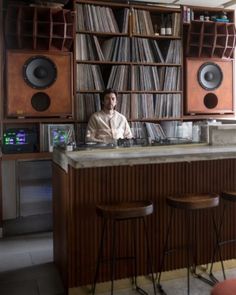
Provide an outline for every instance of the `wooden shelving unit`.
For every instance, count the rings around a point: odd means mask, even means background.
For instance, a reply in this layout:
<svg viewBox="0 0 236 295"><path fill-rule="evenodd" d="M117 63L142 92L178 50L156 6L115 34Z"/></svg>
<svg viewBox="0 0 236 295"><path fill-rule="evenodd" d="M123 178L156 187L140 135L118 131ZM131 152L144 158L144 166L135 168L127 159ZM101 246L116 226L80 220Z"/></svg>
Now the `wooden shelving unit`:
<svg viewBox="0 0 236 295"><path fill-rule="evenodd" d="M9 118L2 112L1 124L3 132L6 128L14 126L33 126L39 130L41 124L59 123L74 123L78 139L82 141L88 119L92 113L100 108L100 95L105 87L115 87L119 93L119 101L117 109L127 117L131 125L138 122L149 122L158 123L162 121L173 120L183 121L205 118L209 116L204 114L192 115L186 115L184 109L184 57L233 59L233 51L235 44L235 34L234 11L227 10L228 23L211 21L211 17L219 14L223 11L216 9L189 6L194 19L189 22L185 22L183 9L141 4L131 4L106 1L84 0L71 0L65 9L58 9L24 6L9 3L5 13L5 21L6 48L13 48L17 50L60 51L72 51L74 64L73 82L74 86L74 98L73 113L72 117L24 118ZM161 35L162 18L171 19L172 35ZM209 21L201 21L200 17L206 12L209 17ZM178 55L178 60L167 60L168 49L171 57ZM6 102L6 98L2 90L2 111ZM76 24L75 30L72 28L76 17ZM171 77L171 83L166 82ZM217 118L222 115L214 114ZM91 84L86 84L88 80Z"/></svg>
<svg viewBox="0 0 236 295"><path fill-rule="evenodd" d="M7 13L5 21L6 35L6 40L8 49L52 50L58 50L69 51L73 43L74 33L74 14L71 10L50 8L48 7L36 7L17 5L12 5L10 4L7 10Z"/></svg>
<svg viewBox="0 0 236 295"><path fill-rule="evenodd" d="M222 58L233 58L233 51L235 46L235 42L236 36L235 27L234 23L225 23L209 21L197 21L191 21L190 25L188 32L187 42L186 55L192 57L199 57Z"/></svg>
<svg viewBox="0 0 236 295"><path fill-rule="evenodd" d="M186 56L195 57L225 58L230 59L235 57L233 53L235 45L235 40L236 36L234 14L234 10L230 10L226 9L225 10L214 8L190 6L183 6L182 8L184 29L185 41L186 45L185 52Z"/></svg>
<svg viewBox="0 0 236 295"><path fill-rule="evenodd" d="M78 129L84 129L91 114L99 109L99 95L104 88L112 87L118 90L119 94L117 110L126 115L132 127L133 122L158 122L162 120L181 120L183 113L182 90L182 42L181 13L180 9L139 5L111 3L104 1L80 1L76 0L74 5L77 12L76 45L76 61L75 65L77 74L75 80L76 89L75 114ZM168 16L172 20L171 35L166 36L160 35L161 18ZM109 12L109 19L115 24L108 27L104 21L104 30L98 28L97 20L108 18L102 13L103 9ZM172 56L175 51L176 60L171 60L170 56ZM88 56L82 56L82 52L89 52ZM96 86L93 80L101 81ZM117 28L109 33L110 27ZM118 21L121 14L123 22ZM157 105L160 100L162 105ZM82 111L83 106L87 111Z"/></svg>

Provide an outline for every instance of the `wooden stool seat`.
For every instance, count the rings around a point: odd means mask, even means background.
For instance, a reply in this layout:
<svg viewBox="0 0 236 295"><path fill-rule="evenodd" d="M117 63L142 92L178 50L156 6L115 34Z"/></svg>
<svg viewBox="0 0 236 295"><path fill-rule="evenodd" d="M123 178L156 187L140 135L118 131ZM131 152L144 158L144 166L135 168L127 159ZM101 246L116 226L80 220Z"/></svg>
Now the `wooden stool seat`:
<svg viewBox="0 0 236 295"><path fill-rule="evenodd" d="M124 219L135 218L144 217L153 213L153 203L150 201L132 201L130 202L113 203L105 204L100 204L96 206L96 211L98 215L105 218L116 219Z"/></svg>
<svg viewBox="0 0 236 295"><path fill-rule="evenodd" d="M204 209L215 207L219 205L219 195L215 194L188 194L178 197L167 197L166 203L170 206L176 208L189 210Z"/></svg>
<svg viewBox="0 0 236 295"><path fill-rule="evenodd" d="M233 202L236 202L236 191L225 191L224 193L223 191L221 195L222 199Z"/></svg>

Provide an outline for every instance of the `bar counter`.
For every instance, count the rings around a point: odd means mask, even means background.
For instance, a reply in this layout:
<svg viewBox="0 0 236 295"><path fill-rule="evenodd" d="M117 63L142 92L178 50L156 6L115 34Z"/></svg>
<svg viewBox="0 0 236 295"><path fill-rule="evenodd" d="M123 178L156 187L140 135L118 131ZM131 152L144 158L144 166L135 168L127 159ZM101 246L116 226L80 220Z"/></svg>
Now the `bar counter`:
<svg viewBox="0 0 236 295"><path fill-rule="evenodd" d="M67 152L55 149L53 153L53 196L54 218L54 259L61 273L67 289L92 283L93 279L101 229L101 219L96 216L95 205L102 202L137 200L153 200L155 212L147 218L155 273L159 270L160 256L163 246L169 215L169 209L166 205L165 198L170 195L178 195L188 193L207 193L211 192L220 193L224 190L236 190L236 146L210 146L202 144L189 145L102 149ZM198 225L196 236L198 242L197 263L202 264L208 263L211 258L211 252L214 242L209 211L197 212L195 217ZM179 246L184 245L185 237L183 212L178 210L173 223L173 235L170 242L172 246ZM222 236L230 240L235 234L235 206L231 206L227 210L225 227ZM186 262L184 250L171 255L166 260L165 270L171 270L184 267ZM122 224L118 232L122 235L117 246L117 255L124 256L128 245L123 242L131 234L129 226ZM138 242L141 249L138 254L140 258L138 265L139 275L147 274L146 264L145 245L141 229ZM122 262L117 262L116 278L124 278L130 275L131 269ZM223 246L222 250L224 259L234 258L234 248L230 246ZM99 278L100 281L109 281L109 269L104 267ZM105 252L110 253L110 237L107 236ZM217 218L222 212L222 203L215 211Z"/></svg>
<svg viewBox="0 0 236 295"><path fill-rule="evenodd" d="M126 165L151 164L158 163L168 163L185 162L196 161L211 160L232 158L232 159L236 158L236 146L211 146L204 144L189 144L165 146L135 147L104 149L95 149L89 148L85 150L70 152L62 152L56 149L53 155L53 161L60 165L64 169L67 171L69 165L76 169L96 167L121 166Z"/></svg>

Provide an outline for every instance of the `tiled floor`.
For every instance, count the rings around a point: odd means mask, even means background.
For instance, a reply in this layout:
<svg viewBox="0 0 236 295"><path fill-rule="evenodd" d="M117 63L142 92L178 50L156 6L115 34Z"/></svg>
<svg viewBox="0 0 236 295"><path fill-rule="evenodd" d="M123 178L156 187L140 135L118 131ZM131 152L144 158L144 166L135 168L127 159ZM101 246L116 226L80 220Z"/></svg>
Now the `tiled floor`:
<svg viewBox="0 0 236 295"><path fill-rule="evenodd" d="M167 295L187 295L187 287L186 270L181 270L180 278L178 279L173 279L163 280L161 284L164 291ZM196 278L190 277L190 295L210 295L212 287L204 282ZM236 268L226 269L226 274L227 278L236 278ZM152 284L145 284L144 282L143 286L140 284L143 288L148 294L153 295L154 293ZM124 295L137 294L130 289L123 289L118 292L114 293L117 295ZM213 272L218 280L221 281L223 280L222 271ZM99 292L99 295L110 295L110 292ZM84 292L80 292L79 295L84 295L89 293ZM203 275L207 278L208 278L208 275ZM158 292L156 294L164 294ZM226 293L221 295L227 295Z"/></svg>
<svg viewBox="0 0 236 295"><path fill-rule="evenodd" d="M52 261L53 246L52 235L51 233L45 233L41 234L29 235L5 238L0 240L0 295L60 295L64 294L62 284L58 273Z"/></svg>
<svg viewBox="0 0 236 295"><path fill-rule="evenodd" d="M43 234L25 235L0 239L0 295L63 295L64 293L62 284L58 273L53 263L53 242L51 233L41 233ZM165 272L162 285L167 295L182 295L187 294L186 271L184 270L176 272L179 279L173 278L173 274L169 275ZM191 295L209 295L212 287L205 283L197 279L191 278ZM115 292L116 295L125 295L134 294L136 293L127 287L127 280L125 280L125 284L118 282L120 290ZM226 273L228 278L236 278L235 260L225 264L227 267ZM152 284L147 280L141 281L140 285L151 295L153 294ZM111 286L106 283L105 288L99 283L97 290L99 295L107 295L111 293L103 291ZM73 294L80 295L89 294L90 288L85 288L74 290ZM220 270L215 272L218 279L222 281L222 275Z"/></svg>

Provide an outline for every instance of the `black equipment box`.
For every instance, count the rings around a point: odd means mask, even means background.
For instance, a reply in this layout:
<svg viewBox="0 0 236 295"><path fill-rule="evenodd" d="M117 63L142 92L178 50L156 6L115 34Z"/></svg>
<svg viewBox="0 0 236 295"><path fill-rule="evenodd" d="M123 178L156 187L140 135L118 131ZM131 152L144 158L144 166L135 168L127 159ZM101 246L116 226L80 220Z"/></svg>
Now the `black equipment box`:
<svg viewBox="0 0 236 295"><path fill-rule="evenodd" d="M38 142L37 137L37 133L36 129L32 128L9 128L8 130L7 128L3 134L2 151L4 153L16 153L35 152L37 149Z"/></svg>

